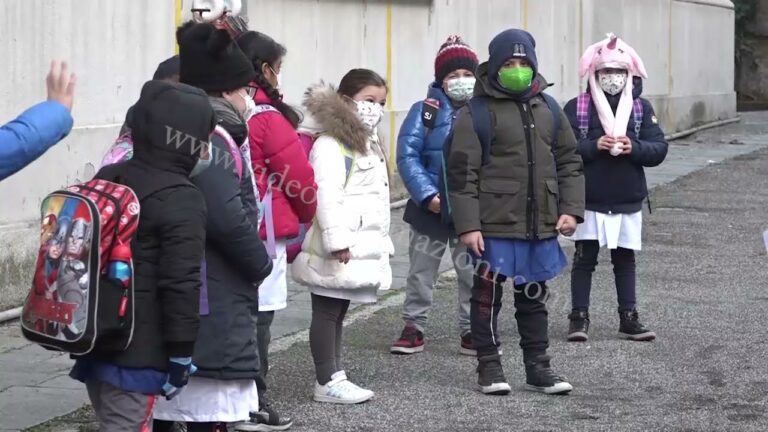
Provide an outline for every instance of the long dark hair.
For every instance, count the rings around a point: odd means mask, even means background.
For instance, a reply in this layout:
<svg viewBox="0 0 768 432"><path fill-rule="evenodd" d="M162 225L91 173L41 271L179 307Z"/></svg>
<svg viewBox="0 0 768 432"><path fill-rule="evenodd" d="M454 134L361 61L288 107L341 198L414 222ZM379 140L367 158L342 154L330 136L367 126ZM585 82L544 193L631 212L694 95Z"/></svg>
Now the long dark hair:
<svg viewBox="0 0 768 432"><path fill-rule="evenodd" d="M339 85L338 92L340 94L347 97L352 98L363 89L368 86L383 87L388 90L388 88L386 80L373 70L359 68L350 70L342 79Z"/></svg>
<svg viewBox="0 0 768 432"><path fill-rule="evenodd" d="M267 95L271 100L270 104L283 114L295 129L301 121L301 115L289 105L282 101L282 97L278 90L269 83L263 73L263 65L266 64L272 67L282 58L286 55L287 51L285 47L267 35L254 31L248 31L240 36L238 40L238 44L252 62L257 74L255 81L260 88L264 90Z"/></svg>

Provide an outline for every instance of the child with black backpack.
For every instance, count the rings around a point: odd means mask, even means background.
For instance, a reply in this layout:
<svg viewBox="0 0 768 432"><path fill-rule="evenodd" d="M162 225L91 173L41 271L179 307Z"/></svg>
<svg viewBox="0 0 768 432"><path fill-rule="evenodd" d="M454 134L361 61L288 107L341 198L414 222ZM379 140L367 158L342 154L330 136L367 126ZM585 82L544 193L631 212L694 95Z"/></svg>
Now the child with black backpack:
<svg viewBox="0 0 768 432"><path fill-rule="evenodd" d="M650 102L640 97L642 90L642 79L647 77L643 62L632 47L613 35L589 47L581 59L580 71L582 76L589 75L589 85L586 92L571 100L564 109L574 130L579 136L578 150L583 159L586 182L586 206L585 223L579 226L573 238L577 242L571 278L572 311L569 315L570 325L568 333L568 341L587 341L589 325L589 299L593 272L597 264L599 249L605 245L610 250L614 271L620 321L619 334L622 338L635 341L651 341L657 336L641 323L636 308L635 252L641 249L642 205L648 194L644 167L658 166L666 158L668 146Z"/></svg>
<svg viewBox="0 0 768 432"><path fill-rule="evenodd" d="M86 384L89 396L102 430L146 430L150 429L156 394L172 398L186 385L189 374L195 372L191 360L199 326L200 270L205 241L206 208L202 193L190 182L190 177L202 172L211 161L212 155L207 144L215 125L214 113L204 92L189 86L151 80L143 88L130 122L134 139L134 156L131 160L102 168L95 178L127 186L136 194L139 202L127 205L126 214L119 218L121 224L130 217L139 217L138 229L128 249L121 244L112 252L119 250L128 263L132 260L133 290L112 313L123 316L127 310L129 333L126 349L107 349L108 339L96 340L94 349L86 356L78 358L70 375ZM81 243L86 237L74 229L67 238L67 252L82 251L81 259L88 265L90 255ZM169 128L191 138L178 146L169 144L166 139ZM110 263L107 274L131 278L131 269ZM100 296L109 296L112 284L100 287ZM116 208L107 206L104 211L108 214ZM103 313L100 309L98 318L101 325ZM99 298L102 309L106 300Z"/></svg>
<svg viewBox="0 0 768 432"><path fill-rule="evenodd" d="M558 242L558 233L571 235L584 212L584 184L581 159L576 152L576 141L564 115L555 101L542 92L550 85L539 74L534 38L524 30L510 29L496 36L489 45L490 60L478 67L474 97L458 114L447 160L447 185L454 224L461 240L474 255L476 268L470 311L472 336L478 359L478 389L485 394L508 394L511 390L502 369L497 318L501 303L503 282L510 278L515 286L514 297L528 388L550 394L569 393L573 387L552 371L547 353L548 343L547 281L558 275L566 267L566 259Z"/></svg>

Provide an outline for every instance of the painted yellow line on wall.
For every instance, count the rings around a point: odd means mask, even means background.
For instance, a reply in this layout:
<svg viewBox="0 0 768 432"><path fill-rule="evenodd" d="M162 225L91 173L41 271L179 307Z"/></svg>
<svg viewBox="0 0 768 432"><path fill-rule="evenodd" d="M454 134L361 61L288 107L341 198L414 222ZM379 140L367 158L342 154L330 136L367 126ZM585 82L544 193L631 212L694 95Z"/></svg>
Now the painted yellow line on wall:
<svg viewBox="0 0 768 432"><path fill-rule="evenodd" d="M528 0L522 0L522 18L523 22L522 25L523 29L528 30L528 22L529 8L529 4Z"/></svg>
<svg viewBox="0 0 768 432"><path fill-rule="evenodd" d="M394 174L395 158L396 151L395 147L396 137L396 129L395 125L396 121L396 114L393 105L393 90L394 86L393 81L392 61L393 57L392 50L392 30L393 18L392 20L393 9L392 0L388 0L386 12L386 59L387 63L386 70L386 79L388 84L389 90L387 98L387 109L389 113L389 168L390 174Z"/></svg>
<svg viewBox="0 0 768 432"><path fill-rule="evenodd" d="M175 0L175 26L173 32L174 41L176 40L175 34L177 29L182 23L182 16L183 0ZM177 42L175 42L175 53L179 55L179 47Z"/></svg>
<svg viewBox="0 0 768 432"><path fill-rule="evenodd" d="M668 94L673 94L674 80L672 74L672 64L673 60L672 56L673 50L673 39L674 35L673 26L673 20L674 6L672 1L670 1L669 6L669 20L668 24L669 28L668 43L668 56L667 60L668 82Z"/></svg>

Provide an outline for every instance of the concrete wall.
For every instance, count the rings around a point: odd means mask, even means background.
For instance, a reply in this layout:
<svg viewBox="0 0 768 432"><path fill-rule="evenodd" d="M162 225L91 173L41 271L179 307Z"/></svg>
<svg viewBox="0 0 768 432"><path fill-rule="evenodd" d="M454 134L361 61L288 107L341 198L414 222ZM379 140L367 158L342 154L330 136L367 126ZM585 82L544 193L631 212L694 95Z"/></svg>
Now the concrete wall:
<svg viewBox="0 0 768 432"><path fill-rule="evenodd" d="M75 127L69 137L23 171L0 183L0 308L18 303L31 280L31 270L39 240L39 209L42 196L58 187L92 177L104 151L114 140L127 108L136 99L143 82L150 78L158 63L173 53L175 45L174 32L175 13L172 0L164 7L157 7L157 0L125 1L109 0L25 0L1 2L0 11L0 26L3 30L0 46L4 79L0 83L0 122L10 120L26 107L46 98L45 79L51 58L67 59L75 71L78 79L74 107Z"/></svg>
<svg viewBox="0 0 768 432"><path fill-rule="evenodd" d="M584 48L612 30L635 47L646 63L650 77L645 86L645 95L653 100L662 123L668 133L735 115L733 56L734 12L728 0L243 0L252 27L271 35L288 47L283 78L287 102L299 103L305 86L321 78L334 83L351 67L369 67L389 78L391 98L381 130L391 150L397 130L410 105L424 96L427 84L432 78L435 52L448 34L459 33L486 59L488 42L499 31L514 26L528 29L535 35L542 74L556 84L550 92L564 102L585 86L577 76L577 62ZM70 60L79 77L75 110L75 129L69 138L24 171L0 184L0 296L0 308L18 303L29 281L38 228L36 219L42 196L55 188L91 176L103 152L111 143L128 107L136 98L142 83L151 76L157 63L173 53L176 9L173 1L136 0L131 2L112 0L27 0L23 2L4 2L1 11L5 37L0 40L6 79L0 82L0 119L10 119L27 106L44 98L44 77L51 56ZM186 18L192 1L182 0L182 18Z"/></svg>

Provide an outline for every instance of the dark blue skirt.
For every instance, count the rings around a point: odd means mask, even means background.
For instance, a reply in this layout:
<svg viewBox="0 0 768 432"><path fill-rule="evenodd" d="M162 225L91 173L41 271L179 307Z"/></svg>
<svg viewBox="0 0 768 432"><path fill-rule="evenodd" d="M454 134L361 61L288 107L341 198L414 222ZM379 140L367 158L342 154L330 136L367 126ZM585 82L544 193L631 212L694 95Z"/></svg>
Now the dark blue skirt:
<svg viewBox="0 0 768 432"><path fill-rule="evenodd" d="M517 285L533 282L542 282L552 279L560 274L567 265L567 259L560 246L557 238L531 241L496 238L484 238L485 251L481 258L482 262L488 264L492 272L501 274L511 279Z"/></svg>

